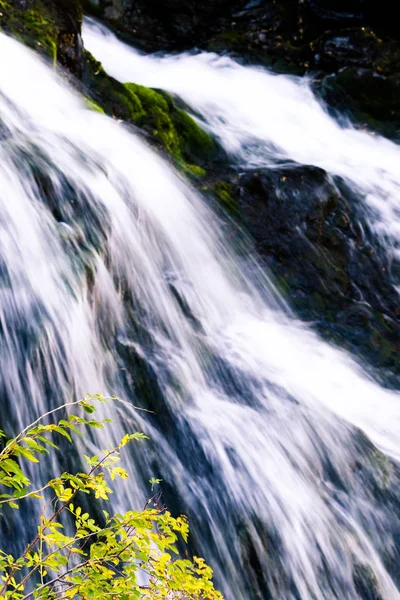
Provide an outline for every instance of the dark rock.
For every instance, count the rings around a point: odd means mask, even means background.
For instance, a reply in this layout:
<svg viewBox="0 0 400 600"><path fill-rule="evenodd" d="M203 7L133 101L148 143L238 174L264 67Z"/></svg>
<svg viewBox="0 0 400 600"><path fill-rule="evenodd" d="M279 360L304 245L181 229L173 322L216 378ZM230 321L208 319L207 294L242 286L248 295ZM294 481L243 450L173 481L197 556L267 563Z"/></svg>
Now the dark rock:
<svg viewBox="0 0 400 600"><path fill-rule="evenodd" d="M348 115L357 126L374 130L388 137L399 138L400 134L400 75L385 76L371 69L363 69L347 67L336 73L326 76L315 86L316 91L333 110L343 115Z"/></svg>
<svg viewBox="0 0 400 600"><path fill-rule="evenodd" d="M259 170L243 174L240 181L239 211L241 219L255 240L257 248L275 275L283 292L303 317L314 322L318 330L334 340L339 340L353 350L366 354L375 365L391 369L399 375L397 353L400 349L400 314L393 279L385 252L369 230L362 209L362 201L339 179L330 178L323 170L315 167L288 164L272 169Z"/></svg>
<svg viewBox="0 0 400 600"><path fill-rule="evenodd" d="M178 40L189 40L198 33L199 29L220 15L227 15L232 4L231 0L206 0L199 2L192 0L165 0L161 2L157 0L137 0L133 2L129 0L112 0L105 9L105 17L129 19L133 22L142 16L151 19Z"/></svg>
<svg viewBox="0 0 400 600"><path fill-rule="evenodd" d="M383 600L383 595L379 589L379 585L376 576L370 567L367 565L355 564L353 576L355 587L359 596L363 600Z"/></svg>
<svg viewBox="0 0 400 600"><path fill-rule="evenodd" d="M82 73L82 69L83 47L81 39L82 11L82 5L81 0L54 0L51 2L53 12L56 16L55 17L58 24L58 38L57 42L58 52L58 61L68 70L76 76L81 77Z"/></svg>

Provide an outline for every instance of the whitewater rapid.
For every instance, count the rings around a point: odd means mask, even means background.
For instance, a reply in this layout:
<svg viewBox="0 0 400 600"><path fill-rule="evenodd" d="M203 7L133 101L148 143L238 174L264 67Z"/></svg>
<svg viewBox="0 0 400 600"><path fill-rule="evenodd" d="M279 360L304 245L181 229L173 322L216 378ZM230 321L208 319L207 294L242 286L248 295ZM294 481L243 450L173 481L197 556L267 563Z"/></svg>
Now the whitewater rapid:
<svg viewBox="0 0 400 600"><path fill-rule="evenodd" d="M292 317L267 276L258 268L244 269L222 233L221 223L202 199L171 167L123 124L90 110L38 57L13 40L0 33L0 54L9 57L0 63L0 395L15 429L20 428L38 415L70 398L92 393L116 394L133 403L152 408L157 404L156 415L148 418L132 409L120 416L110 405L106 414L116 418L115 426L98 443L104 446L120 439L128 427L143 427L153 442L132 451L128 487L117 491L113 506L120 509L141 506L150 488L144 483L157 474L175 506L190 514L194 547L214 568L217 582L228 600L247 600L260 597L278 600L358 599L360 568L372 574L383 600L400 599L400 593L388 565L399 557L396 542L400 527L392 500L379 502L389 485L397 485L397 468L382 452L397 460L400 453L400 395L377 386L350 356L329 346ZM221 140L234 151L232 125L243 131L242 102L230 95L229 116L222 125L220 92L237 67L217 57L146 58L132 51L114 61L119 42L86 25L85 42L111 72L114 62L131 69L130 56L143 67L122 77L160 87L170 74L169 85L187 101L192 93L208 127L218 120ZM177 71L187 61L200 77L212 72L216 103L197 94ZM308 88L268 75L294 105L296 89L308 97ZM287 114L286 128L300 130L293 110ZM241 143L235 151L245 161L253 159ZM94 48L95 41L111 55L110 64ZM371 138L364 135L367 155ZM322 119L320 106L314 107L318 118ZM223 68L209 68L220 60ZM260 74L250 69L250 79Z"/></svg>

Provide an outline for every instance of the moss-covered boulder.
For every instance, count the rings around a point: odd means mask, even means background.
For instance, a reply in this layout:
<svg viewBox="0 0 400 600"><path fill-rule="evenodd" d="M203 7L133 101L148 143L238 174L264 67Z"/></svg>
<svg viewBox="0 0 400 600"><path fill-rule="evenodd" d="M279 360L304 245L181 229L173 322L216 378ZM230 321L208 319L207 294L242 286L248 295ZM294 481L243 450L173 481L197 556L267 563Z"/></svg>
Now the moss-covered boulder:
<svg viewBox="0 0 400 600"><path fill-rule="evenodd" d="M47 4L42 0L32 0L28 2L21 2L10 0L0 0L0 27L20 40L21 42L50 57L55 61L57 57L57 52L58 30L52 12Z"/></svg>
<svg viewBox="0 0 400 600"><path fill-rule="evenodd" d="M235 194L235 186L231 183L227 181L221 180L216 182L212 190L214 194L224 208L231 216L236 217L240 217L239 202L237 197Z"/></svg>
<svg viewBox="0 0 400 600"><path fill-rule="evenodd" d="M140 113L136 117L136 123L151 131L154 136L177 160L181 159L189 163L203 164L214 157L216 152L216 145L212 138L202 129L198 126L194 119L183 110L177 107L169 94L160 90L156 90L132 83L126 83L125 87L140 106Z"/></svg>
<svg viewBox="0 0 400 600"><path fill-rule="evenodd" d="M88 52L84 50L83 69L83 82L86 93L95 103L103 109L105 113L113 117L131 122L135 122L141 111L140 103L132 95L123 84L108 75L104 70L101 64Z"/></svg>
<svg viewBox="0 0 400 600"><path fill-rule="evenodd" d="M345 67L337 73L331 74L325 77L316 84L316 91L321 95L325 102L337 112L348 115L356 126L377 131L387 137L398 138L400 134L400 75L386 76L371 69L360 69L353 67Z"/></svg>
<svg viewBox="0 0 400 600"><path fill-rule="evenodd" d="M57 61L75 75L81 75L81 44L80 35L82 19L82 9L81 0L0 0L0 28L55 62Z"/></svg>
<svg viewBox="0 0 400 600"><path fill-rule="evenodd" d="M197 177L204 175L203 167L217 155L217 147L212 137L202 130L192 117L176 105L172 97L166 92L149 88L133 83L123 84L108 75L104 70L101 64L85 51L84 62L84 76L83 80L89 97L108 114L131 123L145 130L152 140L168 152L178 166L190 175Z"/></svg>

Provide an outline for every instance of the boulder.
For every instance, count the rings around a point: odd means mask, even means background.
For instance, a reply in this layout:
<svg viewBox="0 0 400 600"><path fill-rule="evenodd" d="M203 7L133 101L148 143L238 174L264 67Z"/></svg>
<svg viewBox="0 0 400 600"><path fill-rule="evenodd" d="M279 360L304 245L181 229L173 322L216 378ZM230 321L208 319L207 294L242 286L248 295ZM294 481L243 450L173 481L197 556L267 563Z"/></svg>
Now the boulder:
<svg viewBox="0 0 400 600"><path fill-rule="evenodd" d="M398 277L389 264L386 252L369 228L362 201L340 178L332 178L319 168L289 163L270 169L257 170L242 174L238 201L240 217L255 241L258 251L274 274L282 293L304 318L311 321L321 333L366 356L374 365L388 369L399 375L397 354L400 350L400 314L395 287Z"/></svg>

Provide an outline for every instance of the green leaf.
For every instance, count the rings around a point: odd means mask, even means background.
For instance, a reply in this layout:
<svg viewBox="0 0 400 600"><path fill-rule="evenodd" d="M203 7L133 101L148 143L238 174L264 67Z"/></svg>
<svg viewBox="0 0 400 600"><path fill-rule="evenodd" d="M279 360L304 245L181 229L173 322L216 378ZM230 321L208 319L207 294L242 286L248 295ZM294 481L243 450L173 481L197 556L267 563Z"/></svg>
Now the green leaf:
<svg viewBox="0 0 400 600"><path fill-rule="evenodd" d="M86 413L91 414L92 414L95 412L96 408L92 405L85 402L81 402L80 404Z"/></svg>
<svg viewBox="0 0 400 600"><path fill-rule="evenodd" d="M69 440L70 443L72 443L72 439L70 434L61 427L60 426L56 426L54 429L56 432L65 437Z"/></svg>
<svg viewBox="0 0 400 600"><path fill-rule="evenodd" d="M160 479L153 478L149 480L149 482L151 485L151 490L154 491L155 484L156 485L158 485L164 480Z"/></svg>
<svg viewBox="0 0 400 600"><path fill-rule="evenodd" d="M18 454L22 456L31 462L38 463L39 461L34 455L34 453L30 450L29 449L22 446L19 446L17 450L18 450Z"/></svg>

